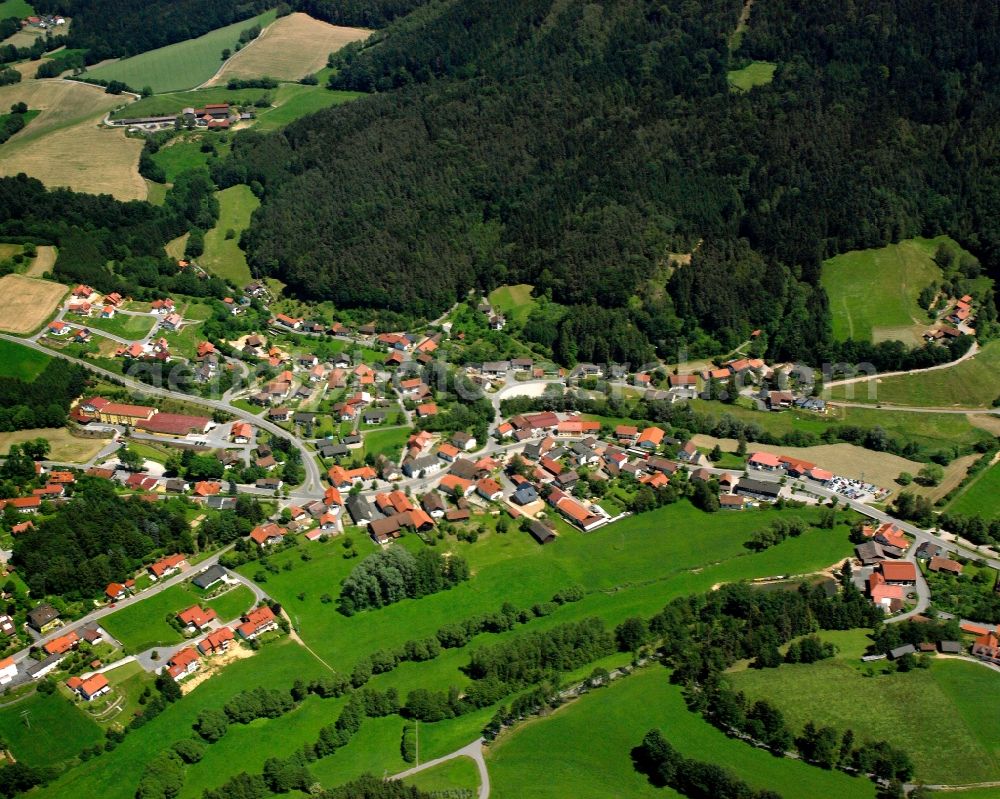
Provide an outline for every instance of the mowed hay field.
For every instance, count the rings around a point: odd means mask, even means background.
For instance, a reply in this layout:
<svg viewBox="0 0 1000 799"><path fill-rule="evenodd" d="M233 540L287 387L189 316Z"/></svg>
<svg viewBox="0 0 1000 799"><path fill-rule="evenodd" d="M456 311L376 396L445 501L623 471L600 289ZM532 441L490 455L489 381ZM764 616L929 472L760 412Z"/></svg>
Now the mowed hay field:
<svg viewBox="0 0 1000 799"><path fill-rule="evenodd" d="M15 334L28 334L40 327L55 311L60 301L69 291L68 287L54 282L25 277L17 274L9 274L0 279L0 331Z"/></svg>
<svg viewBox="0 0 1000 799"><path fill-rule="evenodd" d="M106 438L83 438L74 436L65 428L40 428L0 433L0 456L6 455L13 444L21 445L25 442L40 438L47 439L51 447L49 459L69 464L83 464L98 454L110 440Z"/></svg>
<svg viewBox="0 0 1000 799"><path fill-rule="evenodd" d="M336 26L314 19L306 14L297 12L276 20L258 38L228 60L219 73L210 81L210 85L226 84L229 79L267 76L283 80L298 80L325 67L329 54L352 42L366 39L372 32L366 29Z"/></svg>
<svg viewBox="0 0 1000 799"><path fill-rule="evenodd" d="M941 278L941 271L931 259L939 244L952 241L945 236L932 239L912 239L882 248L848 252L827 260L823 265L821 282L829 297L834 339L840 340L853 339L860 341L898 339L908 344L920 344L920 334L930 325L927 314L917 304L918 295L923 288Z"/></svg>
<svg viewBox="0 0 1000 799"><path fill-rule="evenodd" d="M191 89L211 79L222 64L221 53L224 48L235 49L240 32L257 24L264 26L275 19L275 11L269 11L254 18L250 18L210 32L202 36L143 53L129 58L104 64L88 71L88 76L108 80L121 80L137 90L147 85L156 93Z"/></svg>
<svg viewBox="0 0 1000 799"><path fill-rule="evenodd" d="M1000 464L995 464L975 477L970 483L947 507L948 512L952 513L970 515L978 515L988 520L1000 515Z"/></svg>
<svg viewBox="0 0 1000 799"><path fill-rule="evenodd" d="M25 275L29 277L42 277L46 272L50 272L53 268L55 264L58 252L57 247L50 245L40 245L36 247L37 253Z"/></svg>
<svg viewBox="0 0 1000 799"><path fill-rule="evenodd" d="M101 128L99 122L109 110L123 102L121 97L106 94L102 89L77 82L53 80L27 80L17 84L0 88L0 109L19 101L25 101L30 108L42 111L24 129L0 147L0 175L9 176L23 172L42 181L48 187L68 187L77 191L110 194L121 200L146 199L146 184L138 172L138 161L143 141L126 137L124 131Z"/></svg>

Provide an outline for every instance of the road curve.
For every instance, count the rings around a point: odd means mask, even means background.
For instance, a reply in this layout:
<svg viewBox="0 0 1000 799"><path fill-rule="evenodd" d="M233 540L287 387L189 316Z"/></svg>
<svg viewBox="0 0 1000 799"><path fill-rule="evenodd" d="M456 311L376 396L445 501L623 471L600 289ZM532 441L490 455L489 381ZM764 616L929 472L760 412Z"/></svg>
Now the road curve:
<svg viewBox="0 0 1000 799"><path fill-rule="evenodd" d="M393 775L390 779L397 780L403 779L459 757L468 757L476 763L479 772L480 782L478 794L478 799L488 799L491 791L490 780L482 750L483 744L483 739L479 738L465 746L446 755Z"/></svg>
<svg viewBox="0 0 1000 799"><path fill-rule="evenodd" d="M318 496L322 494L322 477L314 456L298 438L290 432L271 422L223 401L209 399L146 384L132 379L95 365L83 359L76 358L46 347L34 341L6 334L0 334L0 339L17 343L48 355L78 364L95 373L143 394L169 398L223 412L249 422L260 428L289 441L299 450L307 477L301 489L304 493Z"/></svg>

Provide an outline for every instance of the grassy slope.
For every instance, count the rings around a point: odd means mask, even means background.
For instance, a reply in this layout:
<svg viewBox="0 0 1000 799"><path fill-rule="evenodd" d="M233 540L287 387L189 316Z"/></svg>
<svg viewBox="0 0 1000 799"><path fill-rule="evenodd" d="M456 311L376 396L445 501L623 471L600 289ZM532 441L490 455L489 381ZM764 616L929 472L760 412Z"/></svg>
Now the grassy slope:
<svg viewBox="0 0 1000 799"><path fill-rule="evenodd" d="M934 239L912 239L882 248L847 252L824 262L821 282L829 297L832 317L833 334L836 339L879 340L878 328L904 328L927 322L927 314L916 303L920 290L942 276L932 257L939 243L949 241L945 236Z"/></svg>
<svg viewBox="0 0 1000 799"><path fill-rule="evenodd" d="M493 794L498 799L512 799L516 797L598 799L611 796L652 797L679 796L671 790L655 788L633 768L629 752L648 730L657 726L683 755L719 763L756 787L773 789L787 799L810 799L814 797L873 797L873 784L838 773L825 771L790 759L777 759L765 752L729 738L687 710L679 687L670 685L666 671L653 667L584 697L545 719L533 721L502 736L490 749L488 764ZM554 756L539 756L547 750Z"/></svg>
<svg viewBox="0 0 1000 799"><path fill-rule="evenodd" d="M8 743L16 759L33 766L53 766L75 756L84 748L100 740L102 736L100 728L57 692L46 696L39 694L0 710L0 736Z"/></svg>
<svg viewBox="0 0 1000 799"><path fill-rule="evenodd" d="M509 318L522 323L526 321L536 303L531 295L533 286L526 284L500 286L489 294L489 300L491 304Z"/></svg>
<svg viewBox="0 0 1000 799"><path fill-rule="evenodd" d="M991 519L1000 513L1000 464L996 464L981 474L949 504L947 508L948 512L972 515L980 515L987 519Z"/></svg>
<svg viewBox="0 0 1000 799"><path fill-rule="evenodd" d="M776 68L776 64L762 61L753 61L741 69L729 71L727 76L731 89L735 91L745 92L755 87L768 84L772 81Z"/></svg>
<svg viewBox="0 0 1000 799"><path fill-rule="evenodd" d="M836 387L830 391L831 398L863 402L877 402L890 404L932 407L990 407L1000 393L1000 341L992 341L972 358L953 367L916 374L884 378L874 382L874 398L868 390L872 382Z"/></svg>
<svg viewBox="0 0 1000 799"><path fill-rule="evenodd" d="M49 356L15 343L0 339L0 377L18 377L31 381L41 373L50 360Z"/></svg>
<svg viewBox="0 0 1000 799"><path fill-rule="evenodd" d="M260 132L267 132L278 129L301 117L328 107L345 103L363 96L363 93L348 91L337 91L324 88L322 79L320 86L307 86L295 84L284 84L276 91L273 107L259 112L253 128Z"/></svg>
<svg viewBox="0 0 1000 799"><path fill-rule="evenodd" d="M240 235L249 225L251 215L260 203L248 186L238 185L216 193L220 206L220 214L216 226L205 234L205 250L198 263L209 271L240 286L248 284L252 279L245 255L238 245ZM234 236L227 239L226 235L229 230L234 231Z"/></svg>
<svg viewBox="0 0 1000 799"><path fill-rule="evenodd" d="M105 618L102 623L109 633L134 652L157 646L180 643L184 637L166 622L166 617L202 601L195 591L187 583L173 586L138 603L122 609ZM252 604L252 593L244 586L240 586L216 599L202 604L215 609L221 620L228 621L247 610Z"/></svg>
<svg viewBox="0 0 1000 799"><path fill-rule="evenodd" d="M856 665L857 660L841 657L811 665L780 666L778 670L748 670L732 675L733 684L751 697L767 697L781 709L796 731L808 720L842 729L852 728L860 738L883 738L907 751L914 761L917 779L934 783L965 783L996 779L1000 764L1000 676L980 665L950 660L936 661L931 669L866 677Z"/></svg>
<svg viewBox="0 0 1000 799"><path fill-rule="evenodd" d="M137 90L145 86L151 87L154 92L166 92L192 88L211 78L222 64L221 51L226 48L234 49L241 31L255 24L266 25L275 19L275 11L269 11L253 19L247 19L210 32L200 37L164 47L87 71L89 76L106 80L120 80Z"/></svg>

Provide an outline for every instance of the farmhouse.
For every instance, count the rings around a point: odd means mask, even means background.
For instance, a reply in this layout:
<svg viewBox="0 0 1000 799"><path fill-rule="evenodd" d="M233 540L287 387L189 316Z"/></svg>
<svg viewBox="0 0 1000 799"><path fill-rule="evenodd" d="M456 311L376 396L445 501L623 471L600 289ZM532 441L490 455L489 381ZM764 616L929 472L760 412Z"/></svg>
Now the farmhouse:
<svg viewBox="0 0 1000 799"><path fill-rule="evenodd" d="M962 564L954 560L943 557L932 557L928 564L928 569L933 572L942 572L956 576L961 575L963 568Z"/></svg>
<svg viewBox="0 0 1000 799"><path fill-rule="evenodd" d="M995 632L990 631L983 634L976 638L972 647L972 654L977 657L983 660L994 663L1000 663L1000 639Z"/></svg>
<svg viewBox="0 0 1000 799"><path fill-rule="evenodd" d="M272 522L265 525L261 525L254 528L249 535L250 539L260 546L263 547L271 546L281 542L286 532L276 524Z"/></svg>
<svg viewBox="0 0 1000 799"><path fill-rule="evenodd" d="M91 701L109 692L111 688L106 677L102 674L95 674L89 678L81 681L75 690L85 701Z"/></svg>
<svg viewBox="0 0 1000 799"><path fill-rule="evenodd" d="M917 577L917 569L914 563L907 561L882 561L880 569L886 583L890 585L906 585L915 584Z"/></svg>
<svg viewBox="0 0 1000 799"><path fill-rule="evenodd" d="M197 644L198 651L204 656L219 654L226 652L234 638L233 630L229 627L222 627L210 633Z"/></svg>
<svg viewBox="0 0 1000 799"><path fill-rule="evenodd" d="M149 565L147 569L151 577L155 580L172 575L186 568L188 564L183 554L175 554L163 558Z"/></svg>

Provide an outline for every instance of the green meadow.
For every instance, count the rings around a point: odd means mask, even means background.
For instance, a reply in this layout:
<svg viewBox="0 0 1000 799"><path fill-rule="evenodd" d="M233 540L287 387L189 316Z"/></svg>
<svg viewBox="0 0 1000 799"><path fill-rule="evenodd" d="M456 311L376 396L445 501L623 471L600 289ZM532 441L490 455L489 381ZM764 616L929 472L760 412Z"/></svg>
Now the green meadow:
<svg viewBox="0 0 1000 799"><path fill-rule="evenodd" d="M51 360L49 356L19 344L5 340L0 340L0 377L16 377L26 380L32 380L40 374Z"/></svg>
<svg viewBox="0 0 1000 799"><path fill-rule="evenodd" d="M135 316L118 312L114 317L108 319L100 318L99 315L87 320L87 326L93 330L104 331L128 340L138 340L148 336L156 322L151 316Z"/></svg>
<svg viewBox="0 0 1000 799"><path fill-rule="evenodd" d="M0 4L0 19L15 17L22 19L35 13L33 6L24 0L3 0Z"/></svg>
<svg viewBox="0 0 1000 799"><path fill-rule="evenodd" d="M755 87L768 84L772 81L777 65L771 62L757 61L752 61L746 66L737 70L731 70L726 74L732 91L745 92Z"/></svg>
<svg viewBox="0 0 1000 799"><path fill-rule="evenodd" d="M207 270L239 286L243 286L251 282L252 278L246 259L245 253L239 248L239 239L242 232L249 226L252 213L261 203L247 185L237 185L216 193L220 210L219 217L215 227L206 232L204 253L197 262Z"/></svg>
<svg viewBox="0 0 1000 799"><path fill-rule="evenodd" d="M807 721L844 730L850 727L860 739L884 739L908 752L914 763L916 780L932 783L961 784L1000 779L1000 675L979 664L952 660L936 660L929 669L917 669L904 673L866 675L855 651L846 651L832 659L808 665L781 665L777 670L745 670L729 675L733 685L751 698L767 698L783 711L796 734Z"/></svg>
<svg viewBox="0 0 1000 799"><path fill-rule="evenodd" d="M474 761L466 757L460 757L426 770L410 777L405 780L406 784L428 793L465 790L474 792L478 790L479 784L479 776L477 767Z"/></svg>
<svg viewBox="0 0 1000 799"><path fill-rule="evenodd" d="M920 290L942 278L941 269L933 262L933 256L939 244L948 243L959 249L949 237L942 236L932 239L914 238L881 248L846 252L823 263L821 282L828 296L834 338L841 341L853 338L860 341L898 339L912 345L920 343L920 334L931 324L928 315L917 303Z"/></svg>
<svg viewBox="0 0 1000 799"><path fill-rule="evenodd" d="M489 294L490 304L510 319L524 324L537 302L531 297L533 286L526 284L500 286Z"/></svg>
<svg viewBox="0 0 1000 799"><path fill-rule="evenodd" d="M255 24L266 26L275 19L275 10L264 13L255 18L248 19L217 29L195 39L191 39L88 70L87 76L100 79L122 81L137 91L148 85L155 92L168 92L193 88L210 79L222 65L221 53L224 48L234 49L241 31Z"/></svg>
<svg viewBox="0 0 1000 799"><path fill-rule="evenodd" d="M948 512L969 515L978 515L988 520L1000 515L1000 462L980 473L953 499L947 507Z"/></svg>
<svg viewBox="0 0 1000 799"><path fill-rule="evenodd" d="M832 399L939 408L957 407L964 408L989 408L1000 395L1000 341L990 341L973 357L952 367L919 373L881 378L874 385L874 392L868 392L871 381L835 387L829 392Z"/></svg>
<svg viewBox="0 0 1000 799"><path fill-rule="evenodd" d="M99 741L103 736L100 727L57 691L47 695L37 693L21 701L0 708L0 735L6 742L17 760L36 767L55 766L77 755L82 749Z"/></svg>
<svg viewBox="0 0 1000 799"><path fill-rule="evenodd" d="M412 430L407 427L394 427L390 429L381 429L375 428L363 433L364 450L365 454L383 455L397 462ZM393 417L387 417L391 423Z"/></svg>

